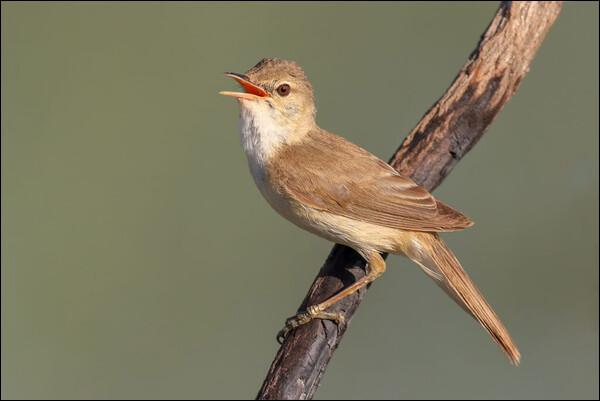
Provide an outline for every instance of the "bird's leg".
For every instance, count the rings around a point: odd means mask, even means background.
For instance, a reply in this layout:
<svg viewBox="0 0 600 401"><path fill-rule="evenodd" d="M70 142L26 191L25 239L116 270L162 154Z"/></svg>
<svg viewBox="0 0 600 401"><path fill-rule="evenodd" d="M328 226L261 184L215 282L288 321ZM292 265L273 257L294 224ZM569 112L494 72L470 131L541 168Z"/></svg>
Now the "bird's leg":
<svg viewBox="0 0 600 401"><path fill-rule="evenodd" d="M367 258L366 275L337 294L322 302L308 307L305 311L287 319L284 328L277 334L277 341L281 344L287 335L294 329L299 326L307 323L314 319L322 319L335 321L338 326L338 330L345 325L345 318L341 312L327 312L326 309L372 282L384 273L386 268L385 261L378 252L371 252Z"/></svg>

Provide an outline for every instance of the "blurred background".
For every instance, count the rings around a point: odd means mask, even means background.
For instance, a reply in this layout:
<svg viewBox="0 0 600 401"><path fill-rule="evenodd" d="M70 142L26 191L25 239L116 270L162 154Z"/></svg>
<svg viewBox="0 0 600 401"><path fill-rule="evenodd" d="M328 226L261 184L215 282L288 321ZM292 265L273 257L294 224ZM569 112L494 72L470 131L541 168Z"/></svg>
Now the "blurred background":
<svg viewBox="0 0 600 401"><path fill-rule="evenodd" d="M295 227L271 210L253 184L237 134L237 103L216 93L237 87L221 73L247 70L263 57L291 58L303 65L316 90L319 124L387 159L431 104L443 93L467 58L497 9L497 3L320 3L24 3L2 2L1 24L2 398L254 398L276 351L275 333L297 308L332 245ZM434 194L476 220L473 229L444 236L511 331L523 354L522 367L511 367L489 336L411 263L397 255L389 258L387 274L373 286L327 370L316 398L467 398L598 398L598 3L568 3L542 46L523 85L474 149Z"/></svg>

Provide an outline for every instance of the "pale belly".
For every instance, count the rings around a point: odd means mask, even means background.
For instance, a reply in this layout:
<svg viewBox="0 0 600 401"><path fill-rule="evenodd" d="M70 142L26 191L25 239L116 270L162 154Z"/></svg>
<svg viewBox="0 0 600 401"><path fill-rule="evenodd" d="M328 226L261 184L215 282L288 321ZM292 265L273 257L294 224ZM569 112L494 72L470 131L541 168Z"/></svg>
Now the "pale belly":
<svg viewBox="0 0 600 401"><path fill-rule="evenodd" d="M351 247L364 256L372 251L395 253L403 253L404 244L409 238L409 233L404 231L356 220L308 207L277 192L263 180L258 180L255 176L255 181L261 193L273 209L288 220L303 229L335 243L339 243Z"/></svg>

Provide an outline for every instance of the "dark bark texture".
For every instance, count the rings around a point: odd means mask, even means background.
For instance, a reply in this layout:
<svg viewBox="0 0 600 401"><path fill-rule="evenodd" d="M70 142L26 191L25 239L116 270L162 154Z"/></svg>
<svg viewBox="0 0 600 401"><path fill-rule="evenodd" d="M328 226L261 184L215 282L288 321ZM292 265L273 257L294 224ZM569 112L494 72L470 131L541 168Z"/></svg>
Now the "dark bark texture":
<svg viewBox="0 0 600 401"><path fill-rule="evenodd" d="M516 1L502 3L486 31L451 85L437 102L429 109L390 159L390 164L402 174L411 178L431 191L440 184L458 162L477 142L502 108L517 89L526 74L538 48L562 9L562 1L534 2ZM293 331L280 347L256 399L312 399L330 360L346 329L338 331L334 323L317 319ZM299 309L323 301L364 275L364 261L350 248L335 244ZM349 322L366 294L366 288L340 302L332 309L342 311Z"/></svg>

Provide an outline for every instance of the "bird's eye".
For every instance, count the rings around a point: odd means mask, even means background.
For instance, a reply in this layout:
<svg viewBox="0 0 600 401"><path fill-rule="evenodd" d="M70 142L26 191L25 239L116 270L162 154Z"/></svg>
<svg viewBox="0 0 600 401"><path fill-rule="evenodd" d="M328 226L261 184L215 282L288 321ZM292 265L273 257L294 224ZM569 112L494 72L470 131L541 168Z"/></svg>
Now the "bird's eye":
<svg viewBox="0 0 600 401"><path fill-rule="evenodd" d="M278 87L277 88L277 93L281 96L286 96L290 94L291 89L289 84L283 84Z"/></svg>

